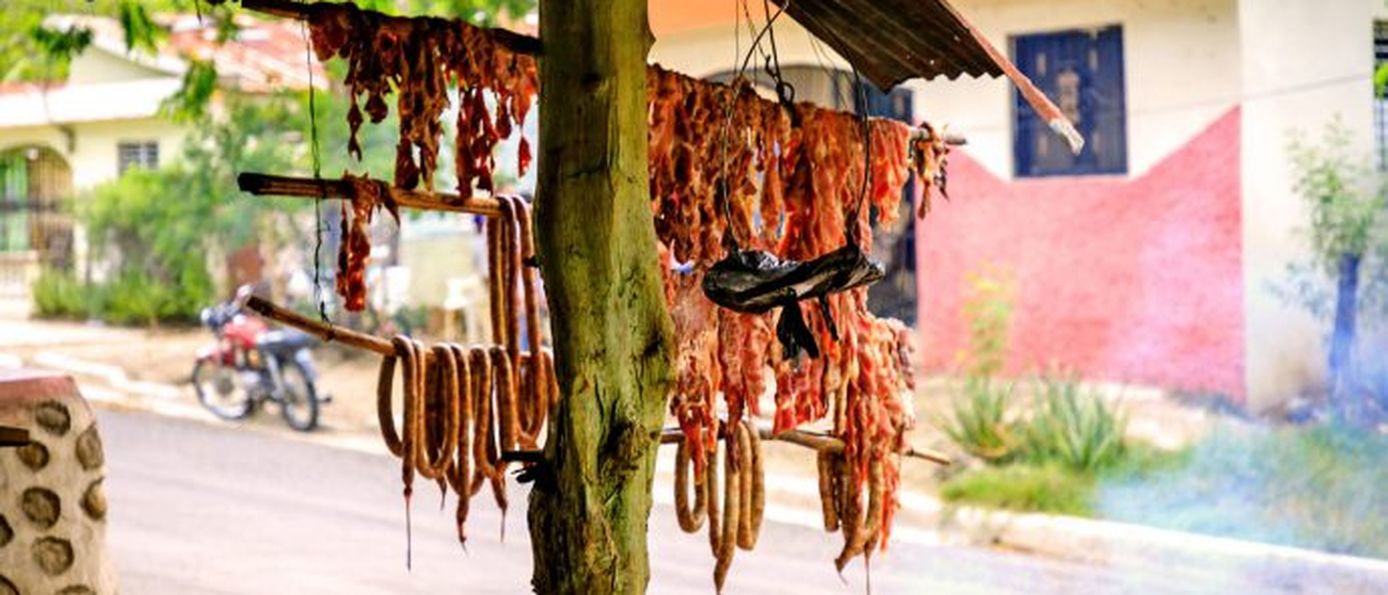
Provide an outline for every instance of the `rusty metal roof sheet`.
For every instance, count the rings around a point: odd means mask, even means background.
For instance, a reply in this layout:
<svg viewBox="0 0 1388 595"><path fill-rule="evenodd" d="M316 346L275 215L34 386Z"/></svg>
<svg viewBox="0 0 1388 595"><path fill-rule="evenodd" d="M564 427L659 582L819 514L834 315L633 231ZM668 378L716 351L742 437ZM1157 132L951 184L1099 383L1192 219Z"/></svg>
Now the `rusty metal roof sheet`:
<svg viewBox="0 0 1388 595"><path fill-rule="evenodd" d="M1004 71L991 54L986 40L976 39L969 24L945 0L774 0L786 13L861 70L864 76L883 89L888 89L907 79L919 77L931 79L941 76L954 79L965 73L974 77L1003 75Z"/></svg>
<svg viewBox="0 0 1388 595"><path fill-rule="evenodd" d="M814 35L827 43L881 89L888 89L910 78L934 79L942 75L952 80L963 74L974 76L1007 76L1027 101L1058 134L1063 135L1077 154L1084 141L1052 102L969 22L945 0L772 0L790 16Z"/></svg>

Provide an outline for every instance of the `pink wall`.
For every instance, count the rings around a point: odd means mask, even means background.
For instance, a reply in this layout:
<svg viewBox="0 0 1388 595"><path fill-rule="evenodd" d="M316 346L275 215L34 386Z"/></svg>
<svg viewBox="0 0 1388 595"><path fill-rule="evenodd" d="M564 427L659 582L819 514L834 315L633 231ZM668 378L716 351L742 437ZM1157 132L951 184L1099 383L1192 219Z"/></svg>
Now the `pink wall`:
<svg viewBox="0 0 1388 595"><path fill-rule="evenodd" d="M1221 391L1241 400L1244 394L1243 287L1241 260L1240 114L1237 107L1139 178L1094 177L1000 180L960 150L951 155L949 173L950 203L937 198L934 210L918 227L918 305L924 369L928 372L951 371L967 341L960 307L967 288L966 275L989 263L1011 273L1016 290L1010 364L1013 373L1035 371L1056 364L1082 372L1086 377L1191 390Z"/></svg>

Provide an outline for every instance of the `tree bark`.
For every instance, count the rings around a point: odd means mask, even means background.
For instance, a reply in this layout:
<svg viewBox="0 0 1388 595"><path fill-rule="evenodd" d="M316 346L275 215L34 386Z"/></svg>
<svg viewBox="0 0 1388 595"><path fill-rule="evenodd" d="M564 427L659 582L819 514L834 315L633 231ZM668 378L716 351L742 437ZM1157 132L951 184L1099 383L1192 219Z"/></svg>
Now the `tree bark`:
<svg viewBox="0 0 1388 595"><path fill-rule="evenodd" d="M672 377L673 330L664 302L648 195L645 60L652 40L647 21L646 0L551 0L540 2L540 25L545 52L540 62L540 165L535 217L538 252L550 308L561 397L552 413L544 452L551 477L538 482L530 497L529 517L534 559L533 586L538 593L643 593L649 580L646 538L656 449Z"/></svg>
<svg viewBox="0 0 1388 595"><path fill-rule="evenodd" d="M1353 380L1352 350L1355 340L1357 321L1357 296L1362 255L1357 253L1345 253L1339 258L1334 323L1328 359L1331 400L1346 418L1352 420L1356 417L1359 409L1352 386Z"/></svg>

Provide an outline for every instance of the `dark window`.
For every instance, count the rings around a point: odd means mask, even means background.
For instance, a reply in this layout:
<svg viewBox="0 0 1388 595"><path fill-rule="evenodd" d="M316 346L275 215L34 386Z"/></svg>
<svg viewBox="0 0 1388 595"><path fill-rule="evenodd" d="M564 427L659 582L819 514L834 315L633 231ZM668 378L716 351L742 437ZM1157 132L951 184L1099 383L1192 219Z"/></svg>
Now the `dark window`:
<svg viewBox="0 0 1388 595"><path fill-rule="evenodd" d="M1018 67L1069 117L1085 140L1085 147L1079 155L1074 155L1063 139L1051 131L1048 123L1043 121L1018 93L1014 92L1016 122L1014 140L1016 175L1020 177L1104 174L1122 174L1127 172L1126 111L1122 35L1121 26L1115 25L1102 28L1016 36L1012 40L1013 58Z"/></svg>
<svg viewBox="0 0 1388 595"><path fill-rule="evenodd" d="M1375 146L1379 170L1388 170L1388 98L1375 87L1374 94L1374 118ZM1376 86L1378 79L1377 70L1385 67L1388 63L1388 22L1382 21L1376 21L1374 28L1374 42L1375 76Z"/></svg>
<svg viewBox="0 0 1388 595"><path fill-rule="evenodd" d="M117 147L118 155L118 173L122 174L131 167L138 167L148 169L157 169L159 158L158 144L154 141L142 141L140 142L119 142Z"/></svg>

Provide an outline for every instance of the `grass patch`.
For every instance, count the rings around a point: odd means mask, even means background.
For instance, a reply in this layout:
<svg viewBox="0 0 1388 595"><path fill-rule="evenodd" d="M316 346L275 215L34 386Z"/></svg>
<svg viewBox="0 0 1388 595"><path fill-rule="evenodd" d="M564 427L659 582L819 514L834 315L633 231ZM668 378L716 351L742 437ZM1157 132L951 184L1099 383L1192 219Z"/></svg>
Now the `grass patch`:
<svg viewBox="0 0 1388 595"><path fill-rule="evenodd" d="M1226 425L1191 451L1185 463L1157 469L1152 473L1117 476L1102 485L1095 501L1098 516L1185 531L1318 549L1329 552L1388 558L1388 466L1388 436L1331 424L1308 428L1273 428Z"/></svg>
<svg viewBox="0 0 1388 595"><path fill-rule="evenodd" d="M1093 516L1094 479L1085 474L1077 473L1058 465L1035 466L1027 464L1014 464L1001 467L983 467L966 471L946 481L941 488L941 496L944 501L955 504L965 504L1027 512L1044 512L1082 516Z"/></svg>
<svg viewBox="0 0 1388 595"><path fill-rule="evenodd" d="M1127 444L1122 451L1124 455L1099 470L1083 471L1061 461L1035 462L1023 461L1001 466L984 466L967 470L946 480L941 487L941 497L945 502L1024 512L1036 512L1088 517L1099 516L1098 501L1101 486L1111 481L1130 481L1180 467L1191 457L1188 451L1167 451L1141 444Z"/></svg>

